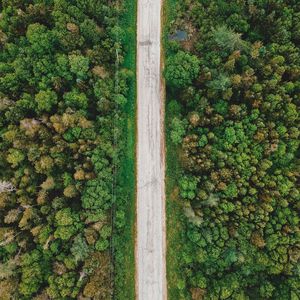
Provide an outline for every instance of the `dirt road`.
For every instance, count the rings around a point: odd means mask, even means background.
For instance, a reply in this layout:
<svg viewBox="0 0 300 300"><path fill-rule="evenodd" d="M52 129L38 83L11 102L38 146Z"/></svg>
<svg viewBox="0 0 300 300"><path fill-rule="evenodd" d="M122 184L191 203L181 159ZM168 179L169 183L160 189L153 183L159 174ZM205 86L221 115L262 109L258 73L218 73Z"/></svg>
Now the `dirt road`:
<svg viewBox="0 0 300 300"><path fill-rule="evenodd" d="M165 164L163 119L164 115L161 79L160 57L161 21L161 0L138 0L137 49L138 56L137 61L137 124L138 128L137 141L137 230L136 253L136 292L138 300L161 300L167 298L166 291L165 239L165 191L164 180Z"/></svg>

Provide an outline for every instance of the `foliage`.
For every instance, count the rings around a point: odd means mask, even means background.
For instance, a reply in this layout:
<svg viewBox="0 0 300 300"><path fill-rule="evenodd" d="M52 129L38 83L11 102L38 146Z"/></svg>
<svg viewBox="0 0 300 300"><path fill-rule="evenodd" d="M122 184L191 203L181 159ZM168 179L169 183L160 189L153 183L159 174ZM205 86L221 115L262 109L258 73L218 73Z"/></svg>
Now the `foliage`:
<svg viewBox="0 0 300 300"><path fill-rule="evenodd" d="M54 105L57 104L57 97L56 93L50 90L46 91L40 91L35 97L35 99L37 103L37 107L38 111L43 112L43 111L50 112Z"/></svg>
<svg viewBox="0 0 300 300"><path fill-rule="evenodd" d="M212 35L213 39L218 46L219 47L220 47L222 51L223 49L229 52L230 53L234 51L235 50L243 50L245 47L246 42L241 39L241 34L239 34L230 29L228 29L224 24L223 26L219 26L215 29L212 31Z"/></svg>
<svg viewBox="0 0 300 300"><path fill-rule="evenodd" d="M197 78L200 69L199 62L198 58L194 55L181 51L179 51L174 55L168 58L167 59L166 64L165 77L168 83L171 87L180 88L186 87L187 85L191 84L193 80Z"/></svg>
<svg viewBox="0 0 300 300"><path fill-rule="evenodd" d="M126 8L124 4L109 1L51 0L47 1L1 1L0 40L0 249L0 266L3 271L0 277L0 299L78 299L91 296L97 299L111 299L111 275L115 257L111 257L107 250L112 243L112 235L122 235L125 225L124 212L132 203L125 197L118 213L118 232L112 232L113 222L111 218L113 201L112 188L121 189L121 181L114 179L120 168L125 144L117 142L126 130L127 113L125 109L129 92L128 84L132 74L120 64L116 69L116 52L122 64L126 51L124 41L117 36L125 30L115 25ZM97 262L88 264L90 256ZM114 248L122 251L121 243Z"/></svg>
<svg viewBox="0 0 300 300"><path fill-rule="evenodd" d="M173 129L171 134L171 138L174 144L179 144L182 140L183 137L185 133L185 129L186 125L185 122L176 117L174 117L172 121L172 127Z"/></svg>
<svg viewBox="0 0 300 300"><path fill-rule="evenodd" d="M177 185L172 192L173 198L176 190L182 205L184 228L180 241L167 241L176 247L178 258L178 274L170 277L181 278L172 283L177 291L177 299L264 299L285 300L299 298L299 267L299 216L299 202L297 157L299 144L299 76L300 54L294 22L298 17L299 5L294 1L249 1L199 1L193 5L187 0L177 0L176 14L168 26L175 30L185 26L191 39L174 46L172 41L167 44L167 65L166 72L168 105L173 107L168 111L170 120L176 120L167 124L167 133L172 143L169 147L178 148L177 158L181 169L176 176ZM173 59L192 55L200 66L196 77L189 77L184 60ZM173 209L168 218L173 218ZM176 75L177 70L184 78ZM180 92L173 87L181 88Z"/></svg>

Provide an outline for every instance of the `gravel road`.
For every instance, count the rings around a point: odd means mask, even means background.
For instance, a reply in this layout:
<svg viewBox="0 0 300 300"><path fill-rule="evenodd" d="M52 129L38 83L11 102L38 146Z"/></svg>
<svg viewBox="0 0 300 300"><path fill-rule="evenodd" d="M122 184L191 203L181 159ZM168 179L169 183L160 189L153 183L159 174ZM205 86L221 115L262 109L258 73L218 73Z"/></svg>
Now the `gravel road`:
<svg viewBox="0 0 300 300"><path fill-rule="evenodd" d="M166 284L165 243L165 190L164 175L165 171L164 128L163 124L164 108L161 78L160 42L161 36L161 0L138 0L137 47L137 136L137 229L136 252L136 292L138 300L158 300L167 299Z"/></svg>

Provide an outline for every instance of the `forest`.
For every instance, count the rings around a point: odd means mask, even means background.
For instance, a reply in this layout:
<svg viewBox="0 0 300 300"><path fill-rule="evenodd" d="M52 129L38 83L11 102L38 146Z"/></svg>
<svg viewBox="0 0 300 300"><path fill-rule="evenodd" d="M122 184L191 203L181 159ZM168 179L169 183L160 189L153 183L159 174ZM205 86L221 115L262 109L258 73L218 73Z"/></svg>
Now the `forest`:
<svg viewBox="0 0 300 300"><path fill-rule="evenodd" d="M130 35L127 31L134 25L134 17L129 18L125 7L126 1L88 0L0 0L0 208L0 300L85 299L129 299L130 287L121 292L128 278L126 260L133 255L133 248L126 235L131 232L132 222L128 222L133 201L126 192L125 179L119 180L127 160L134 158L127 146L131 133L127 128L127 121L132 110L134 94L130 93L135 81L134 66L128 56Z"/></svg>
<svg viewBox="0 0 300 300"><path fill-rule="evenodd" d="M167 154L169 158L167 168L168 196L168 238L169 250L168 267L176 260L178 264L170 270L168 275L170 299L216 300L221 299L245 300L250 299L300 300L300 278L299 185L299 149L300 39L300 2L295 0L228 0L168 0L165 8L167 23L165 33L166 68L164 74L167 86ZM188 38L182 42L169 38L178 30L186 31ZM180 235L173 230L179 226L182 230Z"/></svg>
<svg viewBox="0 0 300 300"><path fill-rule="evenodd" d="M71 299L134 300L135 187L136 15L136 0L0 0L0 300L66 300ZM167 202L167 259L168 299L173 300L300 300L299 160L300 44L300 2L296 0L168 0L164 2L163 35L166 90ZM187 37L176 41L176 31L186 32Z"/></svg>

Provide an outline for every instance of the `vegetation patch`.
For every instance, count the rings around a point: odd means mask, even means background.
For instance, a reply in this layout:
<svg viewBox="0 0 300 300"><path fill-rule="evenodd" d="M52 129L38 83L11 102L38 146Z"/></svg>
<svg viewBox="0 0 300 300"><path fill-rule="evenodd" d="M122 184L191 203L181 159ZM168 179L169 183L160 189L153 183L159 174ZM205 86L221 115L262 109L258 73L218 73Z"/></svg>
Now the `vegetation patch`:
<svg viewBox="0 0 300 300"><path fill-rule="evenodd" d="M168 260L174 259L174 263L168 262L169 294L170 299L299 299L299 199L297 159L299 143L299 74L300 67L299 36L299 5L297 1L223 1L209 1L169 0L167 4L167 20L165 38L177 30L185 30L190 33L190 41L180 42L172 40L166 41L166 53L167 109L168 163L167 180L172 187L168 192ZM181 235L169 227L176 223L174 218L181 220ZM171 192L178 188L178 195L175 202L171 200ZM175 17L171 11L178 12ZM171 178L172 174L176 174L176 178Z"/></svg>
<svg viewBox="0 0 300 300"><path fill-rule="evenodd" d="M123 27L130 23L130 28L134 27L135 15L127 23L120 20L130 15L125 2L98 0L66 0L29 1L0 1L1 16L0 23L0 268L0 299L112 299L123 276L130 287L120 299L132 299L133 278L125 272L131 272L133 267L129 267L133 253L133 241L126 245L126 253L129 263L123 258L125 241L132 240L133 217L134 155L134 124L129 125L129 119L134 117L134 88L135 84L134 67L135 58L128 53L133 50L124 36L132 38L132 34L126 34L130 29ZM126 162L130 162L126 175L127 181L123 179ZM122 263L125 270L120 277Z"/></svg>
<svg viewBox="0 0 300 300"><path fill-rule="evenodd" d="M123 151L121 158L120 170L117 174L117 180L119 187L116 197L115 211L116 211L115 223L117 224L118 218L120 214L125 216L123 226L116 230L114 235L115 259L115 282L114 295L115 299L135 299L135 257L134 253L135 247L135 201L136 197L135 193L136 189L135 182L135 173L136 121L136 24L137 2L129 0L124 0L124 9L119 19L120 26L125 30L123 43L125 51L124 59L121 65L128 70L131 75L128 87L127 102L124 107L125 118L122 127L122 135L120 138L120 143L124 144Z"/></svg>

